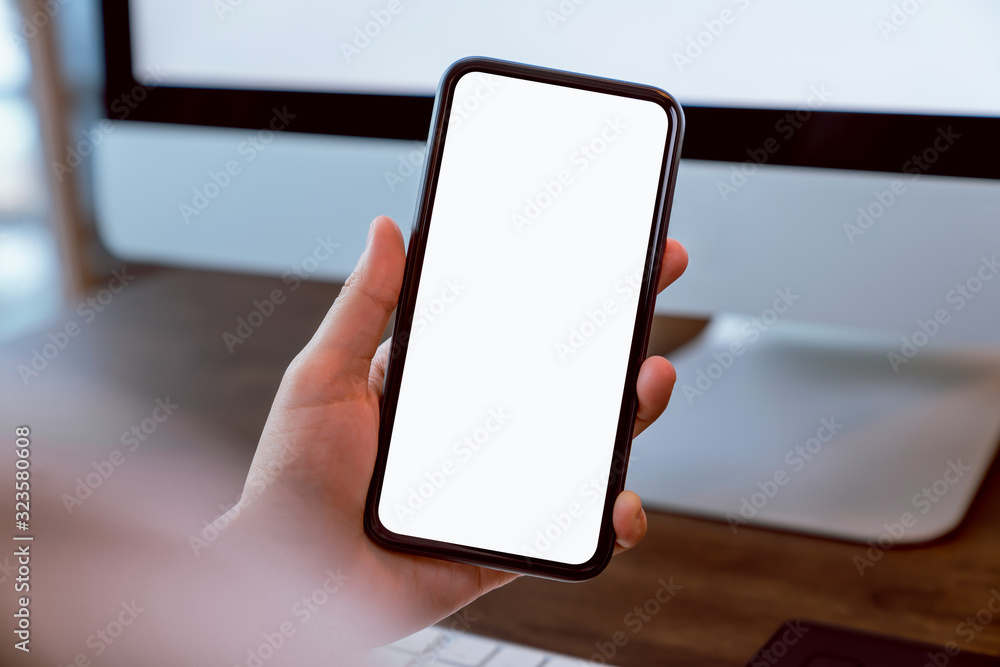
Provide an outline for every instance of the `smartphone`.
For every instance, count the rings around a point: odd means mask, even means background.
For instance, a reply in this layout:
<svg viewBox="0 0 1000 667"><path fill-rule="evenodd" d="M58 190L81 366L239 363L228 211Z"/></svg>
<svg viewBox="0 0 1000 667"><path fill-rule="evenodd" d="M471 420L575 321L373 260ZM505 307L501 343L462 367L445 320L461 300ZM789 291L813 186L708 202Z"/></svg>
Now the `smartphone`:
<svg viewBox="0 0 1000 667"><path fill-rule="evenodd" d="M830 625L804 619L793 619L783 623L765 645L746 663L746 667L857 667L867 665L884 665L958 667L1000 667L1000 658L978 653L971 653L952 640L943 646ZM969 634L973 630L966 625ZM967 622L972 625L970 617Z"/></svg>
<svg viewBox="0 0 1000 667"><path fill-rule="evenodd" d="M380 546L404 552L557 579L580 580L596 576L608 563L615 544L611 511L624 483L637 406L636 379L646 349L683 131L683 110L669 94L652 87L484 58L467 58L454 63L442 77L437 97L384 385L377 459L365 510L365 530Z"/></svg>

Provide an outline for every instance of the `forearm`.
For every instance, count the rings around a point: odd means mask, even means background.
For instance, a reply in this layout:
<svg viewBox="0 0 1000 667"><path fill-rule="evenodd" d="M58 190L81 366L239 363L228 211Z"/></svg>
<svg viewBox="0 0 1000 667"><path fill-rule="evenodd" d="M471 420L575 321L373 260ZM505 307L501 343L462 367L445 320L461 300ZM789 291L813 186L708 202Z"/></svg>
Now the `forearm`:
<svg viewBox="0 0 1000 667"><path fill-rule="evenodd" d="M131 480L146 487L146 497L137 504L133 489L109 487L70 513L59 499L64 488L72 489L76 473L60 475L60 468L76 469L39 460L35 469L49 468L35 486L30 588L22 593L30 597L30 638L25 651L14 648L13 634L0 648L2 663L16 665L168 665L185 664L254 665L253 656L269 655L267 666L307 663L320 654L328 663L340 655L350 665L357 647L351 635L337 630L354 625L366 611L351 603L349 571L336 567L320 570L296 560L293 553L237 521L227 522L201 518L203 503L184 504L176 487L168 492L149 479L142 483L143 470L130 470ZM18 597L12 576L8 593L2 597L3 612L10 619L17 610ZM211 476L193 476L191 483L210 483ZM160 507L155 515L148 507Z"/></svg>

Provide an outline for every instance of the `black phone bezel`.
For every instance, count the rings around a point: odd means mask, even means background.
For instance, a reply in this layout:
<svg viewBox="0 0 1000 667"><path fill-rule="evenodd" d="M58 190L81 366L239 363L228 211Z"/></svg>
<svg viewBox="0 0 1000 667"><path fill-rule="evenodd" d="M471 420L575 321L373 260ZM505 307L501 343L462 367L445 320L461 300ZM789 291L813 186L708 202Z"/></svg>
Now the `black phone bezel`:
<svg viewBox="0 0 1000 667"><path fill-rule="evenodd" d="M594 577L606 567L613 553L615 542L612 521L614 501L623 489L637 408L635 386L648 341L684 129L683 111L677 101L667 93L654 87L488 58L471 57L459 60L450 66L441 79L436 97L422 180L423 184L408 247L405 272L397 309L381 404L378 453L367 497L364 518L364 530L377 544L392 550L507 571L569 581L580 581ZM421 272L455 87L461 77L472 72L494 74L651 101L663 108L669 120L644 271L625 382L622 391L621 409L598 543L593 556L582 564L570 564L402 535L389 530L379 520L378 507Z"/></svg>

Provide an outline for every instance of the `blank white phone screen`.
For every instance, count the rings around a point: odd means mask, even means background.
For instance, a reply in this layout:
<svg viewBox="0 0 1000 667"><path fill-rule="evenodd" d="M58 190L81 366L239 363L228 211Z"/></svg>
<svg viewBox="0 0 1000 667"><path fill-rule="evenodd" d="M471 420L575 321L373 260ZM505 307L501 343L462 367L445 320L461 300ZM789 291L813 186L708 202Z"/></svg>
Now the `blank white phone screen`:
<svg viewBox="0 0 1000 667"><path fill-rule="evenodd" d="M666 110L654 102L473 71L458 80L448 125L378 510L382 525L398 534L570 564L587 563L597 547L647 251L651 237L669 124Z"/></svg>

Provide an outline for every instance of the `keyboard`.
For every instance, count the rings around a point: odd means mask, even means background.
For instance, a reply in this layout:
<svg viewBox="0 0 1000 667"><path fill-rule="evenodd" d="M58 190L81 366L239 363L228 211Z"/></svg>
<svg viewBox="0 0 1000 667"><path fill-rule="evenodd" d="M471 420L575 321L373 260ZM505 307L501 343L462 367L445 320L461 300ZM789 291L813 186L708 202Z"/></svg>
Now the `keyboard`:
<svg viewBox="0 0 1000 667"><path fill-rule="evenodd" d="M596 664L579 658L556 654L521 645L436 626L432 626L394 643L373 651L373 666L382 667L592 667Z"/></svg>

